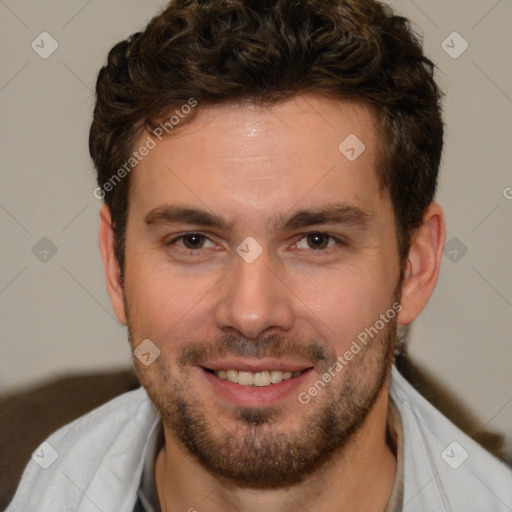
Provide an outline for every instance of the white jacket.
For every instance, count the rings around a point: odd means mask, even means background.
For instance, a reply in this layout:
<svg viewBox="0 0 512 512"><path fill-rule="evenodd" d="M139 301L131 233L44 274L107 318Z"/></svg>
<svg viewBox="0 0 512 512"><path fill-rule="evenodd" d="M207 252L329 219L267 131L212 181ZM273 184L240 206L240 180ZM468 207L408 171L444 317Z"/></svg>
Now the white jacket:
<svg viewBox="0 0 512 512"><path fill-rule="evenodd" d="M60 429L35 451L25 470L15 496L5 512L132 512L142 473L147 444L151 433L159 420L154 408L144 389L140 388L120 396ZM403 429L404 483L404 512L512 512L512 471L468 437L431 405L393 367L390 393L401 416Z"/></svg>

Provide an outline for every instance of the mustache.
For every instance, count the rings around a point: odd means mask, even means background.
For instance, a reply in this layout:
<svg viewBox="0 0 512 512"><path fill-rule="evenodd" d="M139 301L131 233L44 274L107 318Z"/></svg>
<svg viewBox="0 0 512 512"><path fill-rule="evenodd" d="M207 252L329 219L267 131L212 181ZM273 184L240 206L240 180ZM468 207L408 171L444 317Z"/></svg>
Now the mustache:
<svg viewBox="0 0 512 512"><path fill-rule="evenodd" d="M228 332L213 343L190 343L183 347L177 360L178 367L195 366L203 362L228 356L233 356L259 358L270 357L285 359L298 356L308 360L314 365L328 366L336 357L334 351L330 352L321 344L315 341L308 343L300 343L289 338L274 334L254 340L249 340Z"/></svg>

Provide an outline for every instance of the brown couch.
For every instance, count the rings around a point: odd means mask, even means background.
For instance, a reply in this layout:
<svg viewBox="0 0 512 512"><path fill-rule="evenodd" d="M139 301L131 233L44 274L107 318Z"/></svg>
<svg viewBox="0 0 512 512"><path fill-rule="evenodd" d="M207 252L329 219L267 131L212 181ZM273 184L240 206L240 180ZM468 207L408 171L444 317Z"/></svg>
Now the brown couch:
<svg viewBox="0 0 512 512"><path fill-rule="evenodd" d="M0 510L4 510L11 500L24 468L34 450L53 432L62 426L120 394L137 388L139 384L132 370L101 374L73 376L65 377L25 391L0 398Z"/></svg>

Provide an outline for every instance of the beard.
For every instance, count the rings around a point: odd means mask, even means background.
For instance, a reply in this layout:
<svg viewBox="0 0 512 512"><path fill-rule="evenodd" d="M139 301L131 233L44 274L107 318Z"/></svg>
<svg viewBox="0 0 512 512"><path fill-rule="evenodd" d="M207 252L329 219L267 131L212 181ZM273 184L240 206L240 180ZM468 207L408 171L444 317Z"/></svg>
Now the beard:
<svg viewBox="0 0 512 512"><path fill-rule="evenodd" d="M149 368L136 363L138 378L158 411L166 429L208 472L237 486L255 489L270 489L283 488L298 484L327 465L335 455L340 455L362 426L387 383L393 362L397 333L397 321L395 317L337 373L325 387L319 391L316 400L302 406L307 412L294 421L295 427L284 432L278 428L288 417L282 406L268 406L260 408L238 407L229 411L233 425L229 429L220 423L197 398L187 380L199 361L229 355L245 357L276 357L285 360L290 354L299 355L310 361L318 372L318 379L336 363L337 355L315 341L304 343L275 335L255 340L249 340L229 334L210 344L190 342L184 345L173 368L160 357L155 360ZM128 314L128 327L133 349L133 339L140 339Z"/></svg>

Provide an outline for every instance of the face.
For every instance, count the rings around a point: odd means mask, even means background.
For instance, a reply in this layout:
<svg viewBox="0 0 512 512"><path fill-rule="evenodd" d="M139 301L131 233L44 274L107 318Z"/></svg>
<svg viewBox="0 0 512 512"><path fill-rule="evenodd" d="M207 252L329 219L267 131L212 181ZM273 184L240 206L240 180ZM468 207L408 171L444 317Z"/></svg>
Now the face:
<svg viewBox="0 0 512 512"><path fill-rule="evenodd" d="M132 173L126 239L124 302L132 349L148 338L161 352L150 365L134 359L140 380L160 412L169 438L184 448L209 471L243 485L260 488L277 487L297 483L327 462L359 429L384 387L391 363L397 323L388 312L399 295L398 285L400 273L393 213L387 191L381 189L377 176L377 141L372 114L363 106L306 95L267 108L242 103L205 108L192 120L153 148ZM355 160L350 148L343 153L337 146L353 133L366 147ZM352 348L353 358L343 355Z"/></svg>

